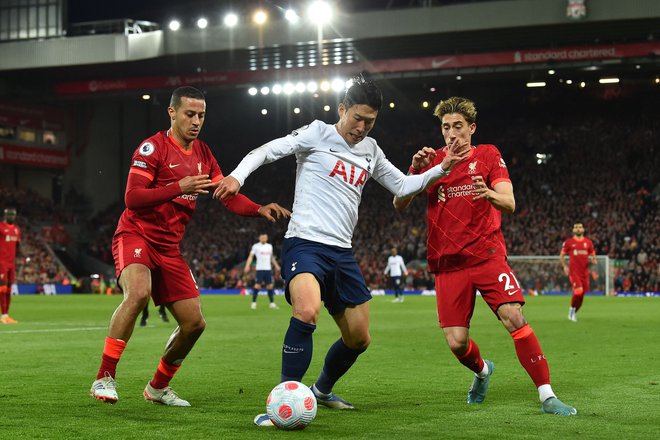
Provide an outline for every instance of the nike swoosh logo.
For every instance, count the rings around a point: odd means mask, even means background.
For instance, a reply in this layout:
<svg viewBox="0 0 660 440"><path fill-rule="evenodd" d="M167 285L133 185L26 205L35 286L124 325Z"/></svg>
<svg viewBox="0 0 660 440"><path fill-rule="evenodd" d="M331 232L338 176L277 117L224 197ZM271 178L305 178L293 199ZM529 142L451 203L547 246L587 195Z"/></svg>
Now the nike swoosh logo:
<svg viewBox="0 0 660 440"><path fill-rule="evenodd" d="M295 351L283 350L283 353L290 354L295 354L299 353L299 351Z"/></svg>
<svg viewBox="0 0 660 440"><path fill-rule="evenodd" d="M440 61L432 60L431 64L432 68L439 68L443 66L449 62L450 60L449 58Z"/></svg>
<svg viewBox="0 0 660 440"><path fill-rule="evenodd" d="M507 292L509 296L511 296L518 292L519 292L519 290L515 290L511 292Z"/></svg>
<svg viewBox="0 0 660 440"><path fill-rule="evenodd" d="M170 168L174 168L179 166L181 164L171 164L170 162L169 167Z"/></svg>
<svg viewBox="0 0 660 440"><path fill-rule="evenodd" d="M340 151L336 150L333 150L335 149L330 148L330 152L335 152L335 153Z"/></svg>

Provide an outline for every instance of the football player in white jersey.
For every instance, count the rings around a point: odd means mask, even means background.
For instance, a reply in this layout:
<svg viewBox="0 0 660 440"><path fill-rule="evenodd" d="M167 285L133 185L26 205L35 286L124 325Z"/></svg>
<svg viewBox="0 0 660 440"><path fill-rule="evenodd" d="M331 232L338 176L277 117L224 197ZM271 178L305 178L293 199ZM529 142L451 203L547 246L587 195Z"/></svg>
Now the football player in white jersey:
<svg viewBox="0 0 660 440"><path fill-rule="evenodd" d="M265 285L269 299L269 307L272 309L279 309L274 301L273 266L279 273L280 267L273 255L273 246L268 241L268 236L265 232L259 235L259 242L253 245L245 264L244 271L245 274L249 273L253 259L256 259L256 268L255 281L252 296L251 308L256 309L257 305L256 301L258 296L259 291Z"/></svg>
<svg viewBox="0 0 660 440"><path fill-rule="evenodd" d="M358 210L365 182L372 177L392 193L400 197L419 193L450 171L454 165L466 157L466 153L457 153L455 143L449 146L447 155L441 163L423 174L406 176L392 165L374 139L367 136L373 127L382 104L382 93L374 83L359 76L348 89L338 107L339 120L335 125L316 120L284 137L273 140L251 151L230 175L221 181L213 196L220 199L238 193L248 176L260 166L294 154L297 160L296 182L293 211L283 245L282 256L283 277L286 281L286 299L292 305L293 315L284 338L282 353L281 381L301 381L312 360L312 338L323 302L341 332L341 337L330 347L320 376L311 387L319 404L336 409L354 409L352 405L332 392L333 386L348 370L370 344L369 323L369 301L372 297L352 252L351 240L358 218ZM273 426L266 414L259 414L254 421L258 426Z"/></svg>
<svg viewBox="0 0 660 440"><path fill-rule="evenodd" d="M389 275L391 287L393 288L395 296L393 302L398 303L402 303L404 300L402 285L402 275L408 276L408 272L403 259L398 253L397 248L393 247L391 250L391 254L388 258L387 266L384 271L384 274Z"/></svg>

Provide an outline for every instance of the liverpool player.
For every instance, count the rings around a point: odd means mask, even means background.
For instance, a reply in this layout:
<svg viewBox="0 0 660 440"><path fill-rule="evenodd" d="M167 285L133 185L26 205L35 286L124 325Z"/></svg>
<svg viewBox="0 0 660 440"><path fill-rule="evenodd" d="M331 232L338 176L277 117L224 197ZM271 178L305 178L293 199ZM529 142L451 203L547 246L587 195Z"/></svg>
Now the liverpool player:
<svg viewBox="0 0 660 440"><path fill-rule="evenodd" d="M113 240L112 247L118 281L125 297L112 316L103 351L101 365L90 392L94 398L110 403L118 402L115 375L117 364L132 334L137 318L152 297L156 305L165 304L178 324L170 338L152 380L148 382L143 393L145 400L173 406L191 406L188 402L180 398L168 385L205 328L197 285L178 248L186 226L194 211L198 195L205 194L224 177L208 146L197 139L206 115L205 96L197 89L190 87L180 87L173 92L168 110L172 125L169 130L160 132L142 142L132 157L125 196L126 208L121 216ZM289 211L273 203L262 207L241 195L224 200L224 204L231 212L244 216L261 216L271 221L290 215Z"/></svg>
<svg viewBox="0 0 660 440"><path fill-rule="evenodd" d="M597 266L597 260L592 240L584 236L585 230L583 224L578 222L573 225L573 236L564 242L560 254L560 261L565 274L569 276L573 291L569 310L568 319L577 323L576 313L581 308L584 296L586 292L590 291L589 276L589 256L593 267ZM569 265L566 264L566 255L569 255Z"/></svg>
<svg viewBox="0 0 660 440"><path fill-rule="evenodd" d="M3 222L0 222L0 309L1 313L0 320L1 324L17 324L18 322L10 317L8 313L11 301L11 286L15 280L15 261L20 240L20 228L15 224L17 213L16 208L5 208Z"/></svg>
<svg viewBox="0 0 660 440"><path fill-rule="evenodd" d="M438 103L434 113L440 120L444 140L448 146L436 151L426 146L413 156L410 172L416 174L435 166L446 158L451 145L468 152L468 157L460 163L446 176L427 189L428 253L429 270L435 274L437 309L439 321L450 349L460 362L476 374L468 394L467 403L478 404L484 401L494 366L493 361L482 359L478 345L469 338L469 327L475 304L477 290L510 334L519 360L538 389L543 412L568 416L575 415L578 411L557 399L551 387L548 363L535 334L523 315L521 307L525 304L521 287L507 263L505 242L500 228L502 212L509 214L514 212L515 200L506 165L495 145L472 146L471 137L476 129L476 109L473 102L465 98L453 97ZM395 197L394 204L399 210L407 207L412 198Z"/></svg>
<svg viewBox="0 0 660 440"><path fill-rule="evenodd" d="M332 392L334 385L349 369L369 345L369 301L371 296L352 251L351 239L358 219L358 210L364 186L370 176L392 193L401 196L417 193L448 172L464 155L456 154L450 147L444 161L420 176L406 176L391 164L374 139L367 136L373 127L382 103L382 94L375 84L358 77L346 92L338 108L339 120L335 125L316 120L285 137L274 140L250 152L230 175L216 189L214 196L222 198L237 193L247 177L261 165L295 154L298 162L293 212L285 237L282 254L283 277L286 281L286 299L293 307L293 314L284 338L280 381L294 380L301 381L312 360L312 335L316 328L322 301L339 328L341 336L328 350L322 372L312 387L319 404L336 409L354 409L352 405ZM273 426L266 414L258 414L253 421L260 426Z"/></svg>

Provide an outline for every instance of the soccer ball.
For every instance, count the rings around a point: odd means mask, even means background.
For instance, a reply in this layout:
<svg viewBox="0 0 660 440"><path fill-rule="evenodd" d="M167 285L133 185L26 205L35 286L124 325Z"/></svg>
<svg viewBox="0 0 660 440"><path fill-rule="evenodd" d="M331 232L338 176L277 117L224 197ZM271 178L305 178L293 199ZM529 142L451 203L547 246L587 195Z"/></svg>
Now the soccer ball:
<svg viewBox="0 0 660 440"><path fill-rule="evenodd" d="M268 416L275 426L281 429L288 430L296 430L303 429L314 420L317 412L317 402L313 393L310 388L299 382L295 381L287 381L279 384L271 391L267 399L266 406Z"/></svg>

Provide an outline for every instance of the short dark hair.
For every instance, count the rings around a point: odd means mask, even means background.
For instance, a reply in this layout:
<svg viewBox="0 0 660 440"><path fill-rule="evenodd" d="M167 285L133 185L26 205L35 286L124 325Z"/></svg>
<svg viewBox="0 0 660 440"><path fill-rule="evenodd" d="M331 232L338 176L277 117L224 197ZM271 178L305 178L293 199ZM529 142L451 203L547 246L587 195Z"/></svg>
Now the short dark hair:
<svg viewBox="0 0 660 440"><path fill-rule="evenodd" d="M171 97L170 103L170 107L177 108L180 106L182 97L186 97L196 99L205 100L204 93L198 89L194 87L188 86L183 86L174 90Z"/></svg>
<svg viewBox="0 0 660 440"><path fill-rule="evenodd" d="M378 111L382 108L382 91L371 81L365 80L361 74L352 78L353 83L347 90L342 100L342 104L348 109L354 105L364 104Z"/></svg>

